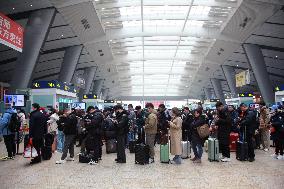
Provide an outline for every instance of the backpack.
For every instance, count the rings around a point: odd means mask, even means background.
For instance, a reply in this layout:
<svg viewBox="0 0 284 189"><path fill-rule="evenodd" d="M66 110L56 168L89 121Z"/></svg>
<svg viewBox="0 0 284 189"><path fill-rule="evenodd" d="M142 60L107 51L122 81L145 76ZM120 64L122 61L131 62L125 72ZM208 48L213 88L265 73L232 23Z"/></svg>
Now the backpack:
<svg viewBox="0 0 284 189"><path fill-rule="evenodd" d="M8 126L8 128L11 132L15 132L19 131L19 130L21 126L21 121L17 114L18 113L12 113L11 116Z"/></svg>
<svg viewBox="0 0 284 189"><path fill-rule="evenodd" d="M197 131L201 139L202 138L203 139L209 136L210 134L209 125L207 124L205 124L199 127L197 127Z"/></svg>

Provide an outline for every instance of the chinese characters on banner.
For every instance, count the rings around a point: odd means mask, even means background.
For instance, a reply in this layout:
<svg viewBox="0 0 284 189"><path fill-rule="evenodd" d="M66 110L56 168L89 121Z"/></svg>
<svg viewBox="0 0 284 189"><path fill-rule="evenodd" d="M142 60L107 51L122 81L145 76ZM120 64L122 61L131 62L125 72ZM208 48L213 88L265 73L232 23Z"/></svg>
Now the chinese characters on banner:
<svg viewBox="0 0 284 189"><path fill-rule="evenodd" d="M236 81L236 87L241 87L245 85L250 84L250 74L249 70L245 70L247 71L243 71L235 75Z"/></svg>
<svg viewBox="0 0 284 189"><path fill-rule="evenodd" d="M18 24L6 16L4 14L0 13L0 43L1 43L14 49L20 52L22 52L23 46L23 33L24 31L22 27Z"/></svg>

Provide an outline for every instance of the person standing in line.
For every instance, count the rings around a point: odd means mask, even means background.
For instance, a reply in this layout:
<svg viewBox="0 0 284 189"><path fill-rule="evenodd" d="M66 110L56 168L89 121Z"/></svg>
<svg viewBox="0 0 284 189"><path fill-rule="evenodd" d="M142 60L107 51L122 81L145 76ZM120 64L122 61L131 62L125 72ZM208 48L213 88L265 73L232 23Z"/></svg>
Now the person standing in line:
<svg viewBox="0 0 284 189"><path fill-rule="evenodd" d="M56 109L51 109L51 117L50 115L48 122L47 120L48 126L48 133L52 135L53 135L53 140L54 138L52 145L52 151L53 153L56 149L56 145L57 137L58 131L57 133L58 127L57 122L59 119L59 117Z"/></svg>
<svg viewBox="0 0 284 189"><path fill-rule="evenodd" d="M136 127L137 127L136 131L137 129L138 141L136 142L141 143L145 143L145 134L143 130L143 126L145 125L145 114L141 107L142 106L137 106L135 107L136 113Z"/></svg>
<svg viewBox="0 0 284 189"><path fill-rule="evenodd" d="M230 115L227 109L226 110L222 102L217 102L216 104L217 114L217 118L215 124L217 126L218 132L218 137L220 149L220 151L222 154L221 162L230 162L230 150L229 146L230 142L230 138L231 124L232 126Z"/></svg>
<svg viewBox="0 0 284 189"><path fill-rule="evenodd" d="M132 104L130 104L128 105L128 109L129 127L130 127L129 130L127 137L126 145L127 149L129 145L129 141L134 140L136 130L135 125L135 123L136 115Z"/></svg>
<svg viewBox="0 0 284 189"><path fill-rule="evenodd" d="M64 164L67 156L69 150L70 156L71 157L67 158L67 161L74 161L74 148L76 135L77 127L77 119L75 111L69 113L68 110L65 110L64 113L66 117L63 128L64 136L65 134L65 139L64 143L63 152L60 160L55 162L57 163L55 164Z"/></svg>
<svg viewBox="0 0 284 189"><path fill-rule="evenodd" d="M6 110L3 116L0 120L0 135L2 135L4 139L4 141L8 155L9 156L2 157L1 160L13 160L16 152L16 145L14 140L15 138L15 133L11 131L8 127L8 124L9 126L11 120L12 114L16 113L17 112L13 109L12 108L10 104L6 104Z"/></svg>
<svg viewBox="0 0 284 189"><path fill-rule="evenodd" d="M181 164L181 160L182 148L181 144L182 138L182 120L180 116L180 111L178 110L179 109L175 107L173 108L172 109L172 119L173 120L169 121L170 129L170 141L171 139L170 146L171 144L170 150L171 148L171 154L175 156L174 157L172 161L173 162L177 164Z"/></svg>
<svg viewBox="0 0 284 189"><path fill-rule="evenodd" d="M121 105L117 105L113 107L116 114L116 122L117 130L116 128L117 142L117 158L114 160L118 163L126 163L125 146L125 141L127 134L129 130L128 123L128 114L126 110L125 111Z"/></svg>
<svg viewBox="0 0 284 189"><path fill-rule="evenodd" d="M194 119L191 125L190 130L192 141L192 147L194 154L194 158L190 159L194 162L192 163L201 163L201 160L203 152L202 146L204 142L204 140L200 137L198 133L197 128L205 124L206 122L205 118L206 117L202 116L202 109L198 108L199 109L194 110Z"/></svg>
<svg viewBox="0 0 284 189"><path fill-rule="evenodd" d="M44 144L44 136L47 132L47 119L45 115L41 112L40 111L40 105L37 103L32 104L32 106L33 110L30 115L30 131L29 133L32 140L33 147L36 149L38 156L31 160L31 164L33 164L41 162L41 150Z"/></svg>
<svg viewBox="0 0 284 189"><path fill-rule="evenodd" d="M255 156L253 142L253 136L257 127L257 125L256 116L254 112L249 110L246 104L242 103L241 102L240 107L241 111L244 112L244 117L240 123L240 130L244 139L248 144L248 152L249 162L251 162L255 161Z"/></svg>
<svg viewBox="0 0 284 189"><path fill-rule="evenodd" d="M270 126L269 124L270 120L270 116L269 111L266 106L265 102L262 102L258 105L260 105L260 109L259 124L260 122L259 129L261 137L261 143L264 151L267 152L269 151L270 145Z"/></svg>
<svg viewBox="0 0 284 189"><path fill-rule="evenodd" d="M154 148L156 135L157 133L157 112L154 108L154 105L151 103L147 103L145 107L147 108L149 113L150 113L148 117L145 122L145 127L146 141L146 145L149 145L150 149L150 156L149 163L154 163L155 152Z"/></svg>

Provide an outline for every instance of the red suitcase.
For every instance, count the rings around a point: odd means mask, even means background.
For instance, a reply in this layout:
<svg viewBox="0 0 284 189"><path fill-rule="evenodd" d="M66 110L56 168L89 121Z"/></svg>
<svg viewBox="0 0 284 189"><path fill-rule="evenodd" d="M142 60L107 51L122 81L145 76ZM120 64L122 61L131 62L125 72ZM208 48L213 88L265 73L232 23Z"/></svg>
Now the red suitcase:
<svg viewBox="0 0 284 189"><path fill-rule="evenodd" d="M237 133L232 133L234 132L230 133L230 146L229 144L230 150L231 152L235 152L236 150L236 146L237 142L239 139L239 134Z"/></svg>

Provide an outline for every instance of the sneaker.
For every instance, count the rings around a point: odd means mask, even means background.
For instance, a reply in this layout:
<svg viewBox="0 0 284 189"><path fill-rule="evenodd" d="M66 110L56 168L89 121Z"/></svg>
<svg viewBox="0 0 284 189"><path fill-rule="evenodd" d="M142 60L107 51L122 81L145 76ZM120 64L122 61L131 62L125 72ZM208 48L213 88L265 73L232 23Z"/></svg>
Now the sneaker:
<svg viewBox="0 0 284 189"><path fill-rule="evenodd" d="M149 158L149 164L152 163L154 163L154 158Z"/></svg>
<svg viewBox="0 0 284 189"><path fill-rule="evenodd" d="M3 156L5 157L1 157L0 159L4 161L8 160L9 157L7 156Z"/></svg>
<svg viewBox="0 0 284 189"><path fill-rule="evenodd" d="M276 159L281 160L284 158L282 155L279 155L279 157L278 155Z"/></svg>
<svg viewBox="0 0 284 189"><path fill-rule="evenodd" d="M65 160L67 161L75 161L75 159L70 157Z"/></svg>
<svg viewBox="0 0 284 189"><path fill-rule="evenodd" d="M92 165L97 165L99 163L96 161L91 161L87 164Z"/></svg>
<svg viewBox="0 0 284 189"><path fill-rule="evenodd" d="M64 164L65 162L65 160L60 160L55 162L57 163L55 164Z"/></svg>
<svg viewBox="0 0 284 189"><path fill-rule="evenodd" d="M250 158L249 161L250 162L254 162L256 160L254 158Z"/></svg>
<svg viewBox="0 0 284 189"><path fill-rule="evenodd" d="M193 161L193 163L201 163L201 159L195 159L197 160Z"/></svg>
<svg viewBox="0 0 284 189"><path fill-rule="evenodd" d="M220 154L219 157L219 159L223 159L224 158L222 154Z"/></svg>
<svg viewBox="0 0 284 189"><path fill-rule="evenodd" d="M262 150L266 151L264 152L268 152L270 150L266 148Z"/></svg>
<svg viewBox="0 0 284 189"><path fill-rule="evenodd" d="M232 160L229 158L225 157L220 160L223 162L230 162Z"/></svg>
<svg viewBox="0 0 284 189"><path fill-rule="evenodd" d="M274 159L277 159L278 155L277 154L273 154L270 156Z"/></svg>

